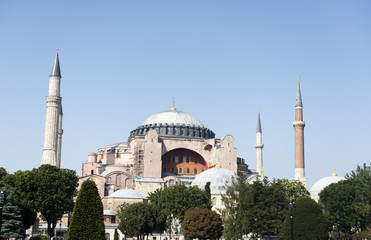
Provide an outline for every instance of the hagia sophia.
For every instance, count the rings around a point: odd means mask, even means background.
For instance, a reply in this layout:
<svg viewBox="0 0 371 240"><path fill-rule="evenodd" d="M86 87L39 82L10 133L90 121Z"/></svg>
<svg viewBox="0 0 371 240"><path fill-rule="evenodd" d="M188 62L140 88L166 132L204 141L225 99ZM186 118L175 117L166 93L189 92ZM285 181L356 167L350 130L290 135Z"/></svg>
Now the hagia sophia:
<svg viewBox="0 0 371 240"><path fill-rule="evenodd" d="M230 135L219 138L197 118L189 113L177 109L173 99L173 104L169 109L152 114L128 134L127 141L112 143L98 149L87 156L87 160L83 162L81 176L79 180L80 186L83 181L90 179L96 183L103 203L106 228L107 234L112 234L117 225L115 221L115 215L118 206L124 203L147 202L148 194L159 188L165 188L175 184L194 185L204 188L206 182L210 182L212 199L214 209L222 208L221 194L225 192L226 185L230 184L233 177L242 173L247 174L247 181L253 181L257 178L264 176L263 167L263 152L262 129L259 112L258 114L256 134L256 169L250 169L243 158L238 157L238 150L234 145L234 137ZM49 81L49 93L47 97L46 123L42 164L49 164L60 167L62 138L62 119L63 115L60 88L61 75L58 52L57 51ZM298 81L295 112L296 119L293 123L295 134L295 177L292 181L299 181L306 185L304 157L304 132L303 107L299 81ZM334 171L332 175L316 182L310 191L312 198L318 201L318 193L326 186L333 182L339 181L345 178L338 177Z"/></svg>

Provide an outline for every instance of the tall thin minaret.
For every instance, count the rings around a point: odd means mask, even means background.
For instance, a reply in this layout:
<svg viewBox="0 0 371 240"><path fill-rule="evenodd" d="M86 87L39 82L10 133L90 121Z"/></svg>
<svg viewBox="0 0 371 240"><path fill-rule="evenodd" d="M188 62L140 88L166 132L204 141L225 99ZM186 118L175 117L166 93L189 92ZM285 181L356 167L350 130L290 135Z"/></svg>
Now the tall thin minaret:
<svg viewBox="0 0 371 240"><path fill-rule="evenodd" d="M304 156L304 131L305 123L303 120L303 107L300 88L299 75L298 78L298 83L297 90L296 105L295 110L296 108L296 116L295 120L293 124L295 131L295 179L300 181L301 182L305 185L306 185L305 173Z"/></svg>
<svg viewBox="0 0 371 240"><path fill-rule="evenodd" d="M57 149L57 167L60 168L61 160L61 155L62 139L63 131L62 126L63 114L62 105L60 105L60 108L58 122L58 132Z"/></svg>
<svg viewBox="0 0 371 240"><path fill-rule="evenodd" d="M61 108L60 83L61 77L60 70L58 52L58 48L57 51L49 79L49 90L48 95L46 98L47 107L46 116L45 132L44 141L44 146L42 160L42 164L48 164L56 166L60 166L60 158L58 161L59 155L58 150L58 145L61 146L58 142L58 134L59 126L62 122L60 118Z"/></svg>
<svg viewBox="0 0 371 240"><path fill-rule="evenodd" d="M263 176L263 163L262 150L264 146L264 144L262 144L262 132L260 116L260 111L259 109L258 116L257 125L256 138L256 142L255 146L256 150L256 170L259 176Z"/></svg>

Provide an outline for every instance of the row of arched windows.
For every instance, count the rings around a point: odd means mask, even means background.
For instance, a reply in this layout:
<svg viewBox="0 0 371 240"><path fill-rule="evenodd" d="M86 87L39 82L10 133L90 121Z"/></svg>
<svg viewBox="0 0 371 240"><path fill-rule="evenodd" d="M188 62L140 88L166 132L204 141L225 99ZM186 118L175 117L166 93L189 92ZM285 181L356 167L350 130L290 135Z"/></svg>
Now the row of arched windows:
<svg viewBox="0 0 371 240"><path fill-rule="evenodd" d="M183 168L181 167L178 168L178 173L181 174L183 174L184 172L183 173ZM190 174L191 173L191 169L188 167L187 169L186 167L186 172L185 172L186 174ZM193 169L193 174L198 174L198 169L196 168ZM170 170L170 172L175 173L175 167L171 167ZM163 167L163 172L167 172L167 167L165 167L167 166ZM205 170L203 167L201 171L203 172Z"/></svg>
<svg viewBox="0 0 371 240"><path fill-rule="evenodd" d="M174 163L181 163L185 162L186 163L190 163L190 156L187 155L185 156L184 157L180 151L179 156L177 155L171 155L171 162ZM167 163L168 161L167 157L165 156L163 159L163 163ZM199 163L198 162L197 159L194 160L195 164Z"/></svg>
<svg viewBox="0 0 371 240"><path fill-rule="evenodd" d="M119 173L117 176L116 174L116 181L115 185L119 187L123 186L122 185L122 177ZM131 187L131 180L132 179L128 178L126 179L125 180L125 186L126 188ZM110 177L108 178L107 179L107 184L112 184L112 178Z"/></svg>

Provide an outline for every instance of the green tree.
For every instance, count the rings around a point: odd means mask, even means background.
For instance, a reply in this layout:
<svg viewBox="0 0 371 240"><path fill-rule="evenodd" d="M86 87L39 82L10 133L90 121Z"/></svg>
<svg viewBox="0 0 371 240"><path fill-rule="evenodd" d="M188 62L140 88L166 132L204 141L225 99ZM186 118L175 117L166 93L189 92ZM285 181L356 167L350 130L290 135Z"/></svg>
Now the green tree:
<svg viewBox="0 0 371 240"><path fill-rule="evenodd" d="M76 196L76 189L78 185L78 178L75 171L68 169L60 169L51 165L41 165L40 167L32 170L30 182L28 182L26 187L33 190L33 192L28 192L28 202L33 209L41 214L42 219L47 222L48 232L49 237L54 236L54 230L58 221L62 218L63 214L69 211L73 208L73 197Z"/></svg>
<svg viewBox="0 0 371 240"><path fill-rule="evenodd" d="M363 168L358 166L356 170L346 175L347 179L346 180L331 184L322 190L319 194L320 198L319 202L323 205L329 216L330 222L339 229L346 234L353 234L359 230L364 230L371 227L371 187L371 167L364 164Z"/></svg>
<svg viewBox="0 0 371 240"><path fill-rule="evenodd" d="M105 240L105 231L103 215L103 205L100 198L97 187L94 181L90 180L87 180L82 183L81 188L78 194L73 212L71 219L70 226L68 233L67 239L72 240Z"/></svg>
<svg viewBox="0 0 371 240"><path fill-rule="evenodd" d="M323 212L320 206L315 201L310 198L301 198L295 201L295 206L293 209L293 229L294 239L301 240L324 240L328 239L328 230L329 224L326 217ZM282 232L283 240L290 240L291 235L290 222L290 216L288 213L287 215Z"/></svg>
<svg viewBox="0 0 371 240"><path fill-rule="evenodd" d="M22 220L21 211L14 199L14 193L6 188L3 188L4 197L0 198L0 206L2 206L1 230L0 234L2 238L21 238L25 237L25 229Z"/></svg>
<svg viewBox="0 0 371 240"><path fill-rule="evenodd" d="M208 200L209 199L211 205L211 193L210 184L212 183L208 182L207 182L205 186L205 191L206 195Z"/></svg>
<svg viewBox="0 0 371 240"><path fill-rule="evenodd" d="M118 231L119 230L115 229L114 234L114 240L119 240L119 236Z"/></svg>
<svg viewBox="0 0 371 240"><path fill-rule="evenodd" d="M231 186L227 187L226 192L222 197L225 208L220 209L223 221L224 227L223 236L226 238L233 238L240 237L249 233L251 230L250 226L247 225L247 201L249 185L245 181L245 175L241 175L234 179L233 180Z"/></svg>
<svg viewBox="0 0 371 240"><path fill-rule="evenodd" d="M246 224L252 229L254 233L261 235L273 235L278 236L281 234L281 230L283 226L284 219L286 215L287 211L287 206L289 202L286 197L284 187L278 182L274 181L270 181L265 177L262 181L256 181L250 185L249 190L247 194L247 210L246 216L247 220Z"/></svg>
<svg viewBox="0 0 371 240"><path fill-rule="evenodd" d="M33 175L31 171L18 171L13 174L8 174L2 178L2 184L13 190L15 193L15 200L20 208L21 209L22 221L24 225L25 229L27 229L33 225L36 219L37 214L30 204L33 202L33 193L37 190L37 186L33 180Z"/></svg>
<svg viewBox="0 0 371 240"><path fill-rule="evenodd" d="M119 220L119 230L124 233L128 237L136 237L139 239L144 239L144 236L151 234L158 229L162 228L158 226L158 222L157 217L167 220L166 219L163 214L159 214L160 208L157 206L151 204L139 203L136 203L128 205L125 204L120 206L119 210L117 215Z"/></svg>
<svg viewBox="0 0 371 240"><path fill-rule="evenodd" d="M285 192L286 197L289 202L295 202L295 200L301 198L305 198L310 197L310 193L302 183L298 181L290 181L287 179L278 179L277 181L283 188Z"/></svg>
<svg viewBox="0 0 371 240"><path fill-rule="evenodd" d="M353 208L359 216L361 216L357 223L357 227L359 231L365 230L371 228L371 163L367 166L364 162L363 167L357 166L356 170L351 171L350 173L345 175L345 177L354 187L355 195L355 199L353 203Z"/></svg>
<svg viewBox="0 0 371 240"><path fill-rule="evenodd" d="M211 201L207 197L205 190L203 190L195 186L186 187L185 185L174 185L163 190L158 188L155 192L149 194L149 198L151 201L151 203L160 207L166 212L168 216L171 214L176 218L182 221L186 211L197 207L200 208L206 208L211 209Z"/></svg>
<svg viewBox="0 0 371 240"><path fill-rule="evenodd" d="M185 237L203 239L218 239L222 236L223 228L223 223L219 214L211 210L207 209L203 209L195 208L196 209L187 210L185 214L184 219L182 223L183 233Z"/></svg>

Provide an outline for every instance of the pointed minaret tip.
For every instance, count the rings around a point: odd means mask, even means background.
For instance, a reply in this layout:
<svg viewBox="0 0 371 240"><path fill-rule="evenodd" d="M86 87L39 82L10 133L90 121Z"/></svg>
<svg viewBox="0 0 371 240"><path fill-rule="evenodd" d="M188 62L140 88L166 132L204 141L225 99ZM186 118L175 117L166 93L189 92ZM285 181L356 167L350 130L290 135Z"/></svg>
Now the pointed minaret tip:
<svg viewBox="0 0 371 240"><path fill-rule="evenodd" d="M297 92L296 103L296 107L303 107L302 102L300 87L300 77L298 74L298 79Z"/></svg>
<svg viewBox="0 0 371 240"><path fill-rule="evenodd" d="M175 100L173 96L173 104L170 110L172 111L176 111L175 104Z"/></svg>
<svg viewBox="0 0 371 240"><path fill-rule="evenodd" d="M259 133L262 133L261 123L260 114L260 110L259 108L258 113L257 127L257 131L255 132Z"/></svg>
<svg viewBox="0 0 371 240"><path fill-rule="evenodd" d="M57 47L56 54L53 65L50 76L54 76L61 77L61 75L59 61L58 51L59 51Z"/></svg>

